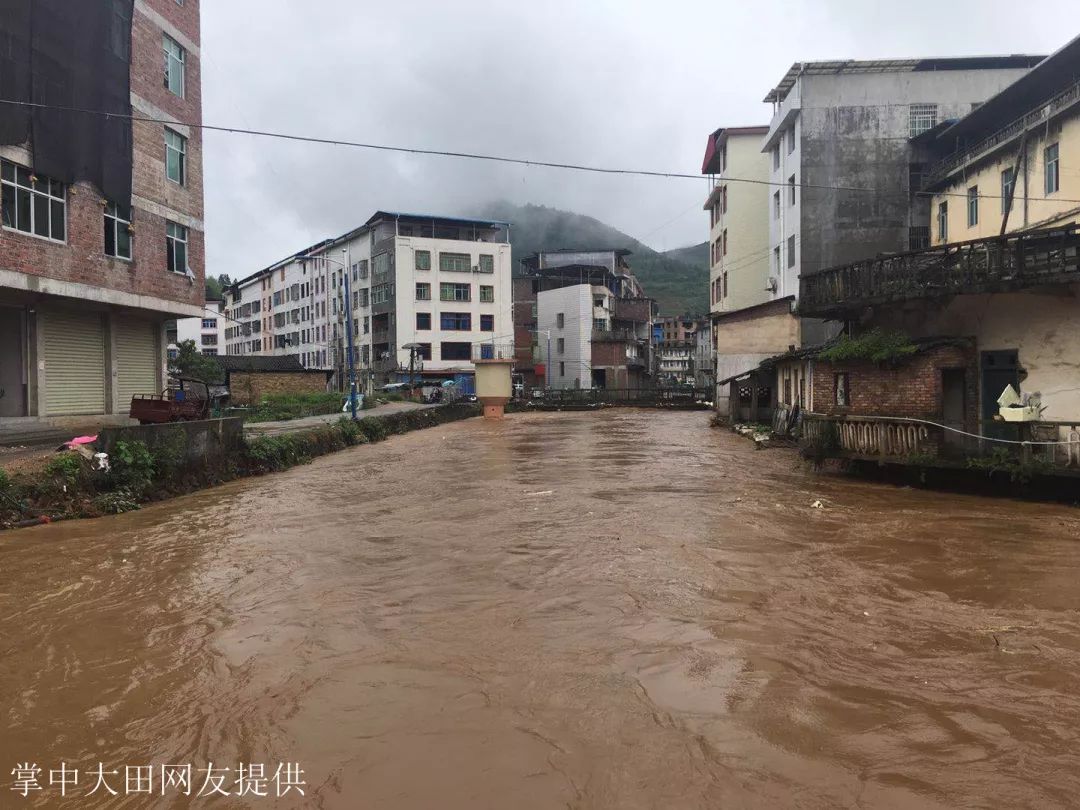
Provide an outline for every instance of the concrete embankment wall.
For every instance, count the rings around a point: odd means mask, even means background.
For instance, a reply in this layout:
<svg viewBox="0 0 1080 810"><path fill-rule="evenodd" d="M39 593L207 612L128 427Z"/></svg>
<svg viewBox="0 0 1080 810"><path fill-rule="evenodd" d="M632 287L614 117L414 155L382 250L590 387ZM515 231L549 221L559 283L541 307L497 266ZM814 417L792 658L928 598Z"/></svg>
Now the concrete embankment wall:
<svg viewBox="0 0 1080 810"><path fill-rule="evenodd" d="M180 461L188 465L220 461L243 446L243 420L235 417L164 424L142 425L102 429L94 446L98 451L111 454L118 442L143 442L151 452L166 448Z"/></svg>

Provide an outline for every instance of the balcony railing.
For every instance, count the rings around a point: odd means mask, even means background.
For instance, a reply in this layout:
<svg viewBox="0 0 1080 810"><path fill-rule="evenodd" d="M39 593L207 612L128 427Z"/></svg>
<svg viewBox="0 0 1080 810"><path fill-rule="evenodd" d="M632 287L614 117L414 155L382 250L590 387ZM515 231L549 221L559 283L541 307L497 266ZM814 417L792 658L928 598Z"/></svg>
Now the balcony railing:
<svg viewBox="0 0 1080 810"><path fill-rule="evenodd" d="M869 259L803 276L800 280L799 314L812 317L842 318L872 305L961 294L1014 291L1040 285L1080 281L1080 232L1074 224L1066 227L945 245L927 250L910 252Z"/></svg>
<svg viewBox="0 0 1080 810"><path fill-rule="evenodd" d="M802 424L802 444L817 446L825 457L867 458L915 463L928 460L964 462L968 459L1004 454L1019 461L1039 462L1049 468L1080 470L1080 422L993 423L996 425L1009 425L1016 428L1015 439L1009 442L996 441L988 436L979 437L915 419L872 416L831 416L804 412Z"/></svg>
<svg viewBox="0 0 1080 810"><path fill-rule="evenodd" d="M1025 115L1002 128L987 138L968 149L959 152L940 161L931 168L925 179L925 185L929 187L944 180L950 173L996 147L1018 136L1027 129L1045 122L1050 118L1072 104L1080 100L1080 81Z"/></svg>
<svg viewBox="0 0 1080 810"><path fill-rule="evenodd" d="M487 341L474 343L471 352L472 361L495 360L516 360L515 344L511 341Z"/></svg>

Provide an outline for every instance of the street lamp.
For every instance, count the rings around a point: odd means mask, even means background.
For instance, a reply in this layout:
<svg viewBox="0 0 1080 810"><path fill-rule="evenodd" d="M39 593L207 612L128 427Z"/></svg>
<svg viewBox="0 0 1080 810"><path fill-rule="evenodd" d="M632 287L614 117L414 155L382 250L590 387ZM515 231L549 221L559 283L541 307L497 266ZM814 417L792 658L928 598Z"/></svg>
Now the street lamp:
<svg viewBox="0 0 1080 810"><path fill-rule="evenodd" d="M345 317L345 329L347 337L349 376L350 389L349 395L351 418L355 421L357 417L357 390L354 354L355 349L353 335L351 294L349 268L349 250L347 246L341 250L346 261L340 261L325 255L308 254L298 257L303 261L310 259L331 262L343 268L344 291L343 313Z"/></svg>

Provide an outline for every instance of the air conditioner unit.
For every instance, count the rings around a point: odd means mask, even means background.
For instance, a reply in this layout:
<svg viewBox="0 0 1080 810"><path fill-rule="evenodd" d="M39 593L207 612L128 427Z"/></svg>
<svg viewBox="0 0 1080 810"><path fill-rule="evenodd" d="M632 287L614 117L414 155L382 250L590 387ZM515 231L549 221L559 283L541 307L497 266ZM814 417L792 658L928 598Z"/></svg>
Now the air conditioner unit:
<svg viewBox="0 0 1080 810"><path fill-rule="evenodd" d="M473 265L472 267L472 271L477 273L481 271L479 265Z"/></svg>

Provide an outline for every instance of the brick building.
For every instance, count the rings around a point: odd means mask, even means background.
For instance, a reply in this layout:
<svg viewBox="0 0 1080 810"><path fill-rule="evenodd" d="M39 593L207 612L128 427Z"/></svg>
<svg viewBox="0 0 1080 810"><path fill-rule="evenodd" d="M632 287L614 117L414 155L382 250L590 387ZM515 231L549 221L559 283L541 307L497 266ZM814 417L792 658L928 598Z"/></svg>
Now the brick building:
<svg viewBox="0 0 1080 810"><path fill-rule="evenodd" d="M0 106L0 162L3 202L0 242L0 417L46 418L90 414L126 414L132 394L158 391L164 386L165 322L176 317L202 317L204 300L204 252L199 0L128 0L75 4L44 0L12 0L0 22L0 96L50 107ZM64 111L61 107L98 111L112 116Z"/></svg>

